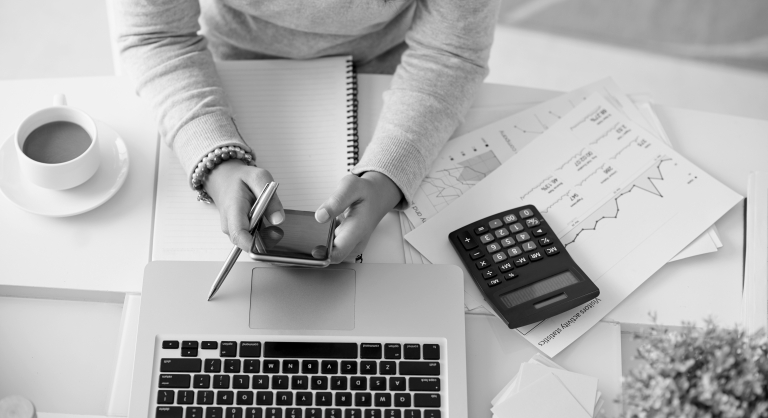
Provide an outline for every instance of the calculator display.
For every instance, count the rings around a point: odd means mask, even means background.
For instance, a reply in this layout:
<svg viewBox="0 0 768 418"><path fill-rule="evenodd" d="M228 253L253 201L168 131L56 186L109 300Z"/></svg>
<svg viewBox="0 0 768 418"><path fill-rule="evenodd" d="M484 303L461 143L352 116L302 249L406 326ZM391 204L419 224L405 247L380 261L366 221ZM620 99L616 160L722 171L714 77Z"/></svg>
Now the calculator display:
<svg viewBox="0 0 768 418"><path fill-rule="evenodd" d="M569 271L567 271L536 282L530 285L518 289L500 296L500 299L507 309L514 307L539 297L564 288L579 282L579 279Z"/></svg>

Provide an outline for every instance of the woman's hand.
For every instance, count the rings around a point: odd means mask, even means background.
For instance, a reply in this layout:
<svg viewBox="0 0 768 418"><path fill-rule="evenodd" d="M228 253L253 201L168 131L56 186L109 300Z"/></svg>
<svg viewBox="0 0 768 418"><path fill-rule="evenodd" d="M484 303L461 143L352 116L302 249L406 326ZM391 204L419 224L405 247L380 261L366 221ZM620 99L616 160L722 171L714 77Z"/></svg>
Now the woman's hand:
<svg viewBox="0 0 768 418"><path fill-rule="evenodd" d="M274 180L269 172L261 168L245 165L241 160L229 160L221 163L213 169L205 183L205 189L211 197L219 210L222 231L229 236L232 243L245 251L250 251L252 237L249 231L249 212L258 195L267 183ZM264 216L274 225L280 224L286 217L281 203L276 193L269 202Z"/></svg>
<svg viewBox="0 0 768 418"><path fill-rule="evenodd" d="M371 234L382 218L402 200L403 196L398 186L386 175L372 171L365 173L360 177L351 174L343 177L337 189L331 197L316 210L315 217L318 222L324 223L335 217L341 217L341 224L336 228L334 243L331 254L331 263L338 263L344 260L353 250L358 249L355 255L365 247Z"/></svg>

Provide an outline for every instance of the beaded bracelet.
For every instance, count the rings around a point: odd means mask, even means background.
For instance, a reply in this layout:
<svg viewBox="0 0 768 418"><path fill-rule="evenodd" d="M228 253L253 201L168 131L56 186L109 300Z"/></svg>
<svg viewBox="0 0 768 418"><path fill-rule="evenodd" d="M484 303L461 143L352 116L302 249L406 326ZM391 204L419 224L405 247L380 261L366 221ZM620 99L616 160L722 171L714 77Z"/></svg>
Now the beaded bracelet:
<svg viewBox="0 0 768 418"><path fill-rule="evenodd" d="M251 154L245 151L238 146L223 146L216 149L201 159L190 178L190 184L193 190L198 192L197 200L206 203L214 203L209 194L204 189L204 183L208 174L220 163L232 159L238 159L244 161L246 165L251 165L255 166L256 161Z"/></svg>

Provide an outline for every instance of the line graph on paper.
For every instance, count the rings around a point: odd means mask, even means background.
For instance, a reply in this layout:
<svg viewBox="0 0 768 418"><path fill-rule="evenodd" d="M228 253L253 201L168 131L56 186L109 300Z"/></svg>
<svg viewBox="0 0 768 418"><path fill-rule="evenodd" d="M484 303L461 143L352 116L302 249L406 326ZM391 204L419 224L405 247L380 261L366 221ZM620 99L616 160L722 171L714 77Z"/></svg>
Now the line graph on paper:
<svg viewBox="0 0 768 418"><path fill-rule="evenodd" d="M426 198L437 213L476 184L501 165L500 161L492 150L488 150L477 155L453 162L455 166L434 171L427 176L419 187L419 193Z"/></svg>

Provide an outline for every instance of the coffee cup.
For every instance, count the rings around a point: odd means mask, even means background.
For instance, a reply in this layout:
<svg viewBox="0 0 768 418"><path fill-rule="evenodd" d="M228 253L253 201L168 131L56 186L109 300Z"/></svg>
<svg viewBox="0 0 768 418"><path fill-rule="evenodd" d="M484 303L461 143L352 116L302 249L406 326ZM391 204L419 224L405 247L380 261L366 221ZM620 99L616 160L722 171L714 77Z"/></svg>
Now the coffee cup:
<svg viewBox="0 0 768 418"><path fill-rule="evenodd" d="M100 164L98 133L95 121L83 111L67 106L65 95L58 94L54 98L53 106L44 108L26 117L21 123L15 133L15 144L20 171L31 183L43 188L57 190L70 189L83 183L93 176Z"/></svg>

